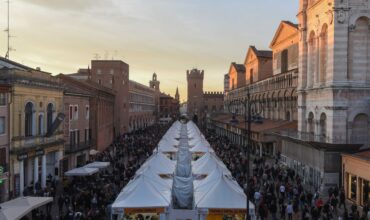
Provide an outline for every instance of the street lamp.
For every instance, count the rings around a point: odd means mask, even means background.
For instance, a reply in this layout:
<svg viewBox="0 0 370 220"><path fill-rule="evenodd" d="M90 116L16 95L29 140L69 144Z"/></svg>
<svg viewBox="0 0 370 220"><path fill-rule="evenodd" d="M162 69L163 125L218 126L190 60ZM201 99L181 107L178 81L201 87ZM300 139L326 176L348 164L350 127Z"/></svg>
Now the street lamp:
<svg viewBox="0 0 370 220"><path fill-rule="evenodd" d="M248 87L246 90L247 93L245 99L237 99L233 100L228 103L228 108L229 112L233 114L231 121L230 119L230 124L236 124L239 122L236 116L238 112L237 107L233 113L231 107L236 106L243 106L244 114L244 135L247 139L245 147L245 152L247 160L247 178L246 176L247 186L246 204L247 212L247 220L250 220L249 209L249 197L248 193L249 189L249 182L248 184L250 173L250 164L251 132L251 128L252 118L255 123L262 123L262 118L260 115L263 109L261 103L250 99L250 94Z"/></svg>

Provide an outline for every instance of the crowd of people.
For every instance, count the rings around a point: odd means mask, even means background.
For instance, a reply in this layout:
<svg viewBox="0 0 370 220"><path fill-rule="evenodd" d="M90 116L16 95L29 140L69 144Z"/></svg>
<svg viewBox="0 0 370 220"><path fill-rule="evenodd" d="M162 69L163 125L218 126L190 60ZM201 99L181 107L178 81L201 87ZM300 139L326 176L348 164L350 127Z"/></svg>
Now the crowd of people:
<svg viewBox="0 0 370 220"><path fill-rule="evenodd" d="M32 220L50 220L54 219L73 220L84 220L107 219L110 214L110 206L113 202L120 191L129 181L134 176L136 171L142 164L152 153L157 144L169 127L169 125L154 125L141 130L125 134L119 137L104 151L99 153L91 160L85 163L96 161L111 162L108 168L88 177L69 177L59 183L63 186L58 188L57 183L49 184L47 188L40 191L40 196L54 196L54 202L47 206L46 209L37 209L32 212ZM52 189L53 194L49 193ZM28 217L23 218L28 220Z"/></svg>
<svg viewBox="0 0 370 220"><path fill-rule="evenodd" d="M319 194L318 190L310 191L304 184L301 177L293 170L279 164L279 160L280 154L276 155L276 159L267 161L264 157L254 156L251 158L250 176L247 181L247 171L248 165L244 151L245 147L234 144L226 137L219 136L212 132L206 132L206 138L214 149L217 154L229 169L238 182L244 189L247 196L252 200L255 205L255 214L260 220L269 219L275 220L278 219L288 219L317 220L322 219L327 220L331 219L356 220L368 220L369 205L365 205L361 211L356 205L346 206L345 192L343 188L331 187L324 193Z"/></svg>

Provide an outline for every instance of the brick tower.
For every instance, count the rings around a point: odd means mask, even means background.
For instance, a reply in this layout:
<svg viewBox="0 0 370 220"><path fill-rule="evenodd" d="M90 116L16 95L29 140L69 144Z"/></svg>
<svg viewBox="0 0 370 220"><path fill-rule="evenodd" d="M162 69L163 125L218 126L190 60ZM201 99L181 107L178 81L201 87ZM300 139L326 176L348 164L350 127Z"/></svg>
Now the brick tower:
<svg viewBox="0 0 370 220"><path fill-rule="evenodd" d="M191 70L187 70L187 84L188 82L187 89L188 96L187 101L187 113L189 117L189 118L193 118L195 114L196 115L198 116L198 120L202 118L203 108L203 88L204 70L199 70L195 68Z"/></svg>

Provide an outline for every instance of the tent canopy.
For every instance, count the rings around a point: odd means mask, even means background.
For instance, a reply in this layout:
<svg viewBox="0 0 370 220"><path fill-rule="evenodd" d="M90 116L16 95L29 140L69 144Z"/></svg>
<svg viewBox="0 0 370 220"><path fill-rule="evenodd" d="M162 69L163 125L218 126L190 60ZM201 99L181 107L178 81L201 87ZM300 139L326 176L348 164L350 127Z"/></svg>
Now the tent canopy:
<svg viewBox="0 0 370 220"><path fill-rule="evenodd" d="M123 213L123 210L127 208L146 208L169 207L171 200L171 188L158 183L145 175L138 175L126 186L118 196L112 205L113 213Z"/></svg>
<svg viewBox="0 0 370 220"><path fill-rule="evenodd" d="M157 174L171 174L174 172L175 168L175 162L166 157L163 153L159 152L155 152L138 170L136 173L140 173L141 172L149 166L150 168L151 166L151 170Z"/></svg>
<svg viewBox="0 0 370 220"><path fill-rule="evenodd" d="M90 176L98 172L99 170L98 168L94 168L78 167L80 168L75 168L66 172L65 171L65 176Z"/></svg>
<svg viewBox="0 0 370 220"><path fill-rule="evenodd" d="M110 164L110 162L104 162L96 161L85 165L84 167L87 168L101 168L99 169L107 168Z"/></svg>
<svg viewBox="0 0 370 220"><path fill-rule="evenodd" d="M0 219L3 220L18 220L20 219L29 213L33 210L53 201L53 197L20 197L0 204L1 209L0 210Z"/></svg>
<svg viewBox="0 0 370 220"><path fill-rule="evenodd" d="M240 187L230 176L226 175L222 175L215 183L209 185L207 192L201 192L196 189L194 193L195 200L195 204L197 208L220 209L246 209L246 196L243 191ZM250 202L250 209L254 209L254 205Z"/></svg>

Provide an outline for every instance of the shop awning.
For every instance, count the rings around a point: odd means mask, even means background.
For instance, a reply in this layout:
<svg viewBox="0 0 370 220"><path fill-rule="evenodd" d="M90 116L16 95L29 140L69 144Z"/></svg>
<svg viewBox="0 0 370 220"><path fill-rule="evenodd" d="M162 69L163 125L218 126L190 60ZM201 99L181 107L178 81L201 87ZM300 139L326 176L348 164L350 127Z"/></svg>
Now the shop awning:
<svg viewBox="0 0 370 220"><path fill-rule="evenodd" d="M18 220L20 219L29 213L33 210L53 201L53 197L20 197L0 204L1 209L0 210L0 219L3 220Z"/></svg>
<svg viewBox="0 0 370 220"><path fill-rule="evenodd" d="M65 176L89 176L94 174L98 172L99 170L98 168L94 168L78 167L80 168L75 168L66 172L65 171Z"/></svg>
<svg viewBox="0 0 370 220"><path fill-rule="evenodd" d="M85 165L84 167L87 168L97 168L101 169L106 168L110 165L110 162L104 162L96 161Z"/></svg>

